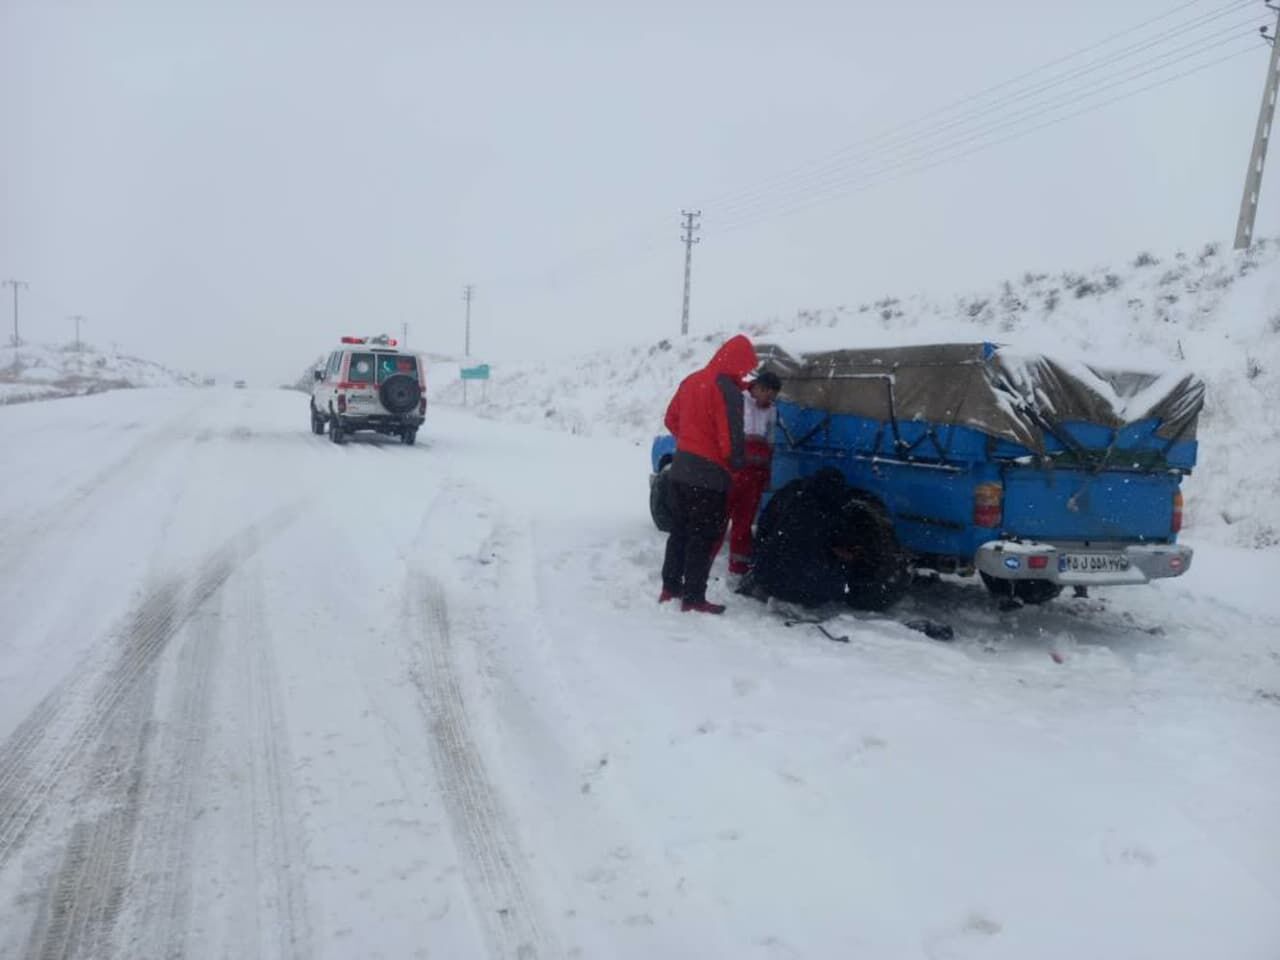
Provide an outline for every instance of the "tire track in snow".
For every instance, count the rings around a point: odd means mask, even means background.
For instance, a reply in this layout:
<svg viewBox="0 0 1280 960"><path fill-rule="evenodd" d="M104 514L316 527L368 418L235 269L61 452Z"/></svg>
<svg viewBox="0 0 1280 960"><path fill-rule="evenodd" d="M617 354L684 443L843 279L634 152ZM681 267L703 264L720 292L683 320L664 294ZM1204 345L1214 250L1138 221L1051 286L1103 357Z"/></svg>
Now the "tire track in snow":
<svg viewBox="0 0 1280 960"><path fill-rule="evenodd" d="M120 651L116 660L87 695L81 688L84 678L77 676L54 689L0 749L0 869L4 866L81 757L95 745L118 708L136 688L139 681L182 621L180 584L170 581L155 587L144 598L118 636Z"/></svg>
<svg viewBox="0 0 1280 960"><path fill-rule="evenodd" d="M470 724L453 651L448 611L442 586L429 576L415 575L411 585L412 618L417 629L419 642L411 674L431 736L432 757L441 780L445 802L475 911L482 922L492 956L522 960L559 955L545 929L525 875L525 861L496 792L490 784Z"/></svg>
<svg viewBox="0 0 1280 960"><path fill-rule="evenodd" d="M108 807L96 817L75 823L60 865L50 882L27 945L26 956L35 960L64 960L75 957L97 958L111 954L110 939L125 895L130 847L138 822L144 752L149 739L147 732L156 677L153 672L108 724L90 762L89 782L95 796Z"/></svg>
<svg viewBox="0 0 1280 960"><path fill-rule="evenodd" d="M61 864L47 885L46 896L28 941L31 956L98 956L118 912L120 892L127 878L146 757L148 725L154 703L156 663L170 641L193 615L221 588L242 558L257 547L260 527L252 527L213 553L201 566L187 589L178 581L167 581L152 589L114 635L114 659L100 676L91 672L72 677L46 697L0 749L0 869L4 868L50 805L60 800L75 809L106 808L73 825ZM259 526L281 529L292 517L285 511Z"/></svg>
<svg viewBox="0 0 1280 960"><path fill-rule="evenodd" d="M179 653L173 685L175 701L172 712L157 737L142 802L144 812L130 870L135 879L130 897L137 905L130 945L141 957L178 958L185 956L189 904L192 833L196 812L196 779L205 761L212 679L222 644L223 606L220 593L194 620L192 634Z"/></svg>
<svg viewBox="0 0 1280 960"><path fill-rule="evenodd" d="M77 767L86 748L92 749L84 790L93 805L107 808L100 814L74 823L61 863L46 887L45 900L30 935L26 955L41 960L109 955L111 938L129 880L130 855L135 843L147 756L151 746L150 721L154 706L157 661L167 644L196 611L220 589L235 568L239 543L233 542L205 561L185 599L180 588L169 586L155 595L157 603L144 603L125 638L124 657L108 676L104 695L98 696L54 766L44 797L59 788L61 776L73 759ZM41 811L33 808L28 823Z"/></svg>
<svg viewBox="0 0 1280 960"><path fill-rule="evenodd" d="M227 836L249 839L249 855L232 861L233 876L227 876L238 910L224 955L304 958L311 954L306 904L300 869L303 862L284 719L278 700L279 685L270 638L265 635L261 572L252 556L257 545L249 534L240 548L247 553L223 589L197 616L176 663L171 706L147 769L140 830L136 836L130 868L132 912L127 953L150 958L183 958L191 953L190 931L200 926L193 884L197 823L207 787L202 779L206 774L215 687L230 687L236 716L248 722L230 731L235 742L222 745L247 758L245 787L217 806L235 819Z"/></svg>
<svg viewBox="0 0 1280 960"><path fill-rule="evenodd" d="M280 685L271 638L264 629L265 615L260 572L255 565L241 576L240 611L246 627L238 631L237 669L247 678L245 712L249 720L250 788L247 806L242 809L243 828L253 836L252 858L248 868L254 879L250 906L256 922L255 951L261 953L266 945L263 930L274 932L274 949L266 952L274 956L303 960L311 956L309 912L305 892L303 843L298 831L299 818L285 716L279 700Z"/></svg>

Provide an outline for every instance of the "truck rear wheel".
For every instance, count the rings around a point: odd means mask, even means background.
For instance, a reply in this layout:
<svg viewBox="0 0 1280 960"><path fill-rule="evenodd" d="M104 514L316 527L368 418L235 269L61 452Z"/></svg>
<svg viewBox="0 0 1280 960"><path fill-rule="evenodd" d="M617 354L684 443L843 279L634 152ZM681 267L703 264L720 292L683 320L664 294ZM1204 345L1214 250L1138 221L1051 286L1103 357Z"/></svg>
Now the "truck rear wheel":
<svg viewBox="0 0 1280 960"><path fill-rule="evenodd" d="M669 533L674 525L674 518L671 510L668 491L670 463L663 465L651 482L650 495L650 506L651 516L655 526L660 532Z"/></svg>
<svg viewBox="0 0 1280 960"><path fill-rule="evenodd" d="M1002 599L1016 599L1026 604L1039 605L1046 603L1058 597L1062 590L1062 586L1049 580L1009 580L993 577L981 571L983 583L991 594Z"/></svg>
<svg viewBox="0 0 1280 960"><path fill-rule="evenodd" d="M844 511L846 525L845 542L852 545L849 549L850 556L846 563L849 605L859 610L882 611L898 603L913 581L907 554L897 541L890 518L880 504L862 497L854 497L845 504Z"/></svg>

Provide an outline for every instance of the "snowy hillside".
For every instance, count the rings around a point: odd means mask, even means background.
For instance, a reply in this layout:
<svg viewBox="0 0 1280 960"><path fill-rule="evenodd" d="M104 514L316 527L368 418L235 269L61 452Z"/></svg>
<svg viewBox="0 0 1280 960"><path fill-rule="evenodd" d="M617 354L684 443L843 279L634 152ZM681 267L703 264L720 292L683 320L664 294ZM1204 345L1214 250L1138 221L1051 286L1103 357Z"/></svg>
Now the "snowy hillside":
<svg viewBox="0 0 1280 960"><path fill-rule="evenodd" d="M194 386L201 382L197 375L179 373L154 362L116 353L105 353L86 343L80 352L69 346L61 347L27 343L16 349L11 345L0 346L0 404L91 394L120 388Z"/></svg>
<svg viewBox="0 0 1280 960"><path fill-rule="evenodd" d="M1212 244L1193 254L1140 254L1125 266L1055 274L1030 272L989 289L942 301L922 297L896 298L798 312L793 318L744 323L747 334L797 350L984 339L1031 349L1145 367L1186 365L1208 381L1208 398L1200 429L1200 465L1186 486L1188 531L1196 537L1247 547L1280 545L1280 240L1261 240L1248 252L1225 251ZM484 397L472 390L471 407L488 417L545 423L579 434L608 433L646 442L659 429L665 404L679 378L704 362L729 330L705 336L678 338L559 361L496 366ZM434 379L434 401L461 403L461 384L441 370Z"/></svg>

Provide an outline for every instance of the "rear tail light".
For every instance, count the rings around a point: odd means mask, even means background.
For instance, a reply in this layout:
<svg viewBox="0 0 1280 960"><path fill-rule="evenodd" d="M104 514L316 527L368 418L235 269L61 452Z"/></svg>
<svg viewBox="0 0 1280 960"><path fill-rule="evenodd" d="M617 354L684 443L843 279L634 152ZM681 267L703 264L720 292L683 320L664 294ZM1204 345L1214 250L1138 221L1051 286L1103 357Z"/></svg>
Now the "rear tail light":
<svg viewBox="0 0 1280 960"><path fill-rule="evenodd" d="M1042 570L1047 568L1048 564L1048 557L1044 555L1033 555L1028 558L1027 565L1029 569L1033 569Z"/></svg>
<svg viewBox="0 0 1280 960"><path fill-rule="evenodd" d="M347 409L347 399L345 395L338 395L337 401L338 411L341 413L345 413Z"/></svg>
<svg viewBox="0 0 1280 960"><path fill-rule="evenodd" d="M1172 518L1171 525L1172 531L1175 535L1181 531L1183 524L1183 506L1184 502L1181 490L1174 492L1172 506Z"/></svg>
<svg viewBox="0 0 1280 960"><path fill-rule="evenodd" d="M1000 526L1002 513L1003 488L1000 483L991 482L980 484L974 490L974 500L973 521L976 526L988 528L994 528Z"/></svg>

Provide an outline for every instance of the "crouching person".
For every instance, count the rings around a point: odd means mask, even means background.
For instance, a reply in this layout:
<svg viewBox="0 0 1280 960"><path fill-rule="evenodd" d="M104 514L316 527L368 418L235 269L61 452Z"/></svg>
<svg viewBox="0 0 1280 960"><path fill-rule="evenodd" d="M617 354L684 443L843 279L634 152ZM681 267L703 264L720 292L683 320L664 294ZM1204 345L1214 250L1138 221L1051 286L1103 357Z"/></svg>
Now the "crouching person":
<svg viewBox="0 0 1280 960"><path fill-rule="evenodd" d="M827 467L810 476L792 481L775 494L763 512L757 525L752 568L740 591L764 599L771 596L787 602L816 606L844 599L848 580L847 562L851 554L843 508L850 490L838 469Z"/></svg>
<svg viewBox="0 0 1280 960"><path fill-rule="evenodd" d="M745 465L741 381L758 363L752 343L742 335L731 338L716 353L706 367L684 378L670 404L664 422L676 440L676 450L668 475L668 492L673 521L663 563L661 603L680 597L683 610L719 614L725 607L707 601L706 590L714 549L724 527L731 472Z"/></svg>

